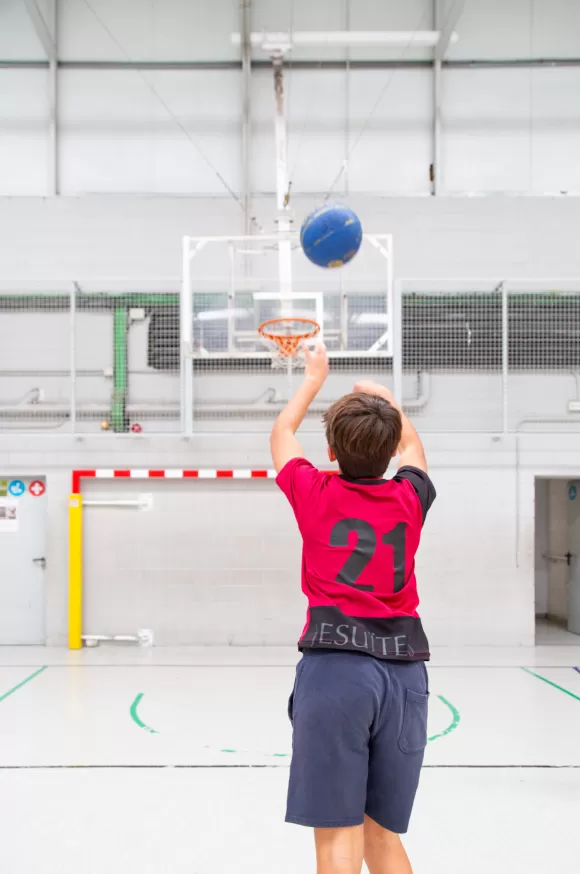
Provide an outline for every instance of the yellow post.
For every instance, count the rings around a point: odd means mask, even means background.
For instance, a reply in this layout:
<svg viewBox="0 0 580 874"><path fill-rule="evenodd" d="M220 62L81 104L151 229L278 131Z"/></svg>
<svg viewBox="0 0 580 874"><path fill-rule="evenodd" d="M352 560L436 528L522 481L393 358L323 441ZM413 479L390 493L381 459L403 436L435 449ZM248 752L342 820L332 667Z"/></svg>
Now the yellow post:
<svg viewBox="0 0 580 874"><path fill-rule="evenodd" d="M73 493L69 498L69 649L82 649L82 495Z"/></svg>

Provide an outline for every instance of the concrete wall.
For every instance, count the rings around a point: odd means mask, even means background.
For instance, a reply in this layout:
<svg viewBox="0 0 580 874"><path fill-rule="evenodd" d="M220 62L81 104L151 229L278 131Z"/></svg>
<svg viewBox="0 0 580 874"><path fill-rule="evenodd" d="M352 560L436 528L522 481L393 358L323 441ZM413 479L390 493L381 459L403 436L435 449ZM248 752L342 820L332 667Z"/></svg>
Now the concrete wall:
<svg viewBox="0 0 580 874"><path fill-rule="evenodd" d="M560 433L498 435L501 419L501 392L497 374L434 375L430 401L417 423L441 433L425 435L433 477L440 495L426 529L418 563L426 624L434 643L530 643L534 637L534 476L579 476L577 441L564 424L545 424L544 429L560 428ZM217 233L239 229L243 220L226 200L104 198L10 199L0 200L0 270L3 290L61 287L63 277L84 279L96 291L109 276L122 288L137 278L178 282L179 240L183 231ZM546 289L580 274L580 261L574 233L580 218L580 202L561 199L467 199L395 200L362 198L357 207L376 229L395 230L396 275L432 280L467 277L469 287L484 279L525 276L535 288L544 276ZM67 545L66 501L73 467L260 467L268 464L266 421L252 424L260 433L240 433L240 422L200 423L200 433L188 443L176 435L163 437L88 434L77 439L65 435L1 433L0 453L6 473L46 474L48 489L47 635L50 643L64 643L66 625ZM514 375L515 410L512 427L528 415L560 418L576 389L573 377ZM207 379L197 385L204 397L255 392L268 376ZM63 352L44 320L27 342L42 349L44 361ZM324 463L323 438L314 420L307 423L303 441L314 462ZM289 580L286 606L300 631L302 616ZM127 623L134 596L119 601L119 615L109 621ZM146 601L152 613L158 611L162 590L149 588ZM98 398L105 383L85 383L86 398ZM99 350L104 351L110 328L100 326ZM416 393L415 375L408 375L406 394ZM281 628L285 643L291 640L289 624ZM263 202L262 219L271 217L271 207ZM279 523L278 509L270 515L276 531ZM333 396L345 387L328 383ZM540 426L519 424L522 433ZM450 427L472 434L448 433ZM193 625L178 632L193 634ZM90 343L83 351L91 360ZM102 367L99 356L92 363Z"/></svg>
<svg viewBox="0 0 580 874"><path fill-rule="evenodd" d="M2 286L32 280L64 283L71 280L95 284L124 282L178 283L181 269L181 239L184 234L209 235L243 233L244 223L242 211L230 199L212 198L94 197L46 199L38 198L0 198L0 278ZM580 200L561 198L392 198L353 196L349 201L359 214L366 230L394 234L396 277L429 280L499 280L511 277L553 283L559 280L580 278L580 257L576 229L580 223ZM274 206L271 198L256 198L255 214L266 231L273 232ZM307 196L293 199L297 223L320 201Z"/></svg>
<svg viewBox="0 0 580 874"><path fill-rule="evenodd" d="M163 483L87 483L86 498L129 497L148 492L154 496L152 512L87 507L85 511L85 540L87 601L85 611L87 630L109 633L126 633L138 627L153 627L158 643L242 645L293 644L304 619L305 602L300 593L300 544L292 514L274 483L207 482ZM436 644L501 643L530 640L533 618L528 593L519 578L515 554L516 502L515 489L506 489L501 446L496 443L491 467L458 470L434 466L431 472L440 495L425 529L417 566L426 626Z"/></svg>
<svg viewBox="0 0 580 874"><path fill-rule="evenodd" d="M87 291L178 290L180 275L180 242L183 232L217 234L243 231L243 215L228 199L184 198L89 197L48 199L28 198L0 199L0 291L69 290L74 279ZM498 199L433 198L425 199L362 197L352 200L366 227L394 232L395 272L406 290L493 290L502 279L519 278L518 289L580 289L580 253L575 228L580 225L580 200L543 198ZM23 308L0 313L0 326L5 339L0 350L0 369L3 373L0 402L14 405L32 388L41 387L48 401L65 403L71 391L67 372L70 353L68 313L29 313ZM476 373L436 373L429 375L429 401L416 413L418 425L425 430L493 431L502 427L503 403L501 376L496 370ZM106 416L112 380L102 374L113 366L112 315L105 312L77 313L76 365L79 373L77 393L79 405L100 404ZM569 419L567 403L577 397L578 377L572 372L553 373L511 373L509 381L509 418L512 429L531 418ZM171 431L177 429L178 376L147 367L147 324L140 322L129 327L130 401L138 406L162 401L174 403L173 416L143 423L146 430ZM284 396L285 378L268 373L253 374L224 372L196 376L196 396L200 401L222 403L234 397L250 403L271 386ZM211 278L211 288L227 288L227 262L221 250L213 258L193 262L201 288ZM270 230L273 216L271 198L256 201L258 219ZM351 377L332 377L324 400L336 397L350 386ZM423 392L416 373L405 374L405 397L412 399ZM315 201L303 197L296 201L297 214L305 213ZM43 377L41 370L60 369L62 376ZM347 278L359 274L356 260ZM86 430L97 430L98 418ZM362 282L370 280L364 268ZM38 376L21 374L38 370Z"/></svg>
<svg viewBox="0 0 580 874"><path fill-rule="evenodd" d="M243 194L241 80L240 69L137 71L74 68L74 61L237 61L228 35L239 27L239 7L228 0L155 0L144 7L138 0L93 0L94 12L73 0L59 0L59 169L61 198L50 199L48 72L42 65L0 69L0 291L66 290L76 280L87 290L176 289L179 284L182 234L242 234L247 220L217 174L238 197ZM547 290L578 285L580 201L574 197L430 197L429 165L433 156L432 72L424 68L393 70L293 70L287 78L292 205L298 225L338 178L334 192L358 210L366 230L395 234L395 275L410 287L439 280L472 290L479 281L492 288L509 277ZM429 403L417 418L425 437L439 499L426 529L419 564L425 621L434 643L530 643L534 616L534 476L579 476L576 438L568 433L566 406L577 390L573 376L512 376L510 428L524 432L526 418L566 419L544 425L557 433L496 435L502 423L501 388L497 373L433 375ZM535 195L579 191L580 120L577 109L578 66L533 69L444 69L442 93L441 191ZM66 501L72 468L267 466L266 423L229 420L199 423L199 433L188 443L177 435L153 436L0 432L0 457L5 473L46 474L48 489L46 600L48 642L64 643L66 624L67 540ZM450 50L449 59L566 57L577 54L578 4L570 0L471 0L456 25L462 39ZM131 613L139 590L123 587L125 567L100 547L117 532L114 515L96 525L88 517L89 604L96 623L119 625L163 614L163 636L194 639L196 602L211 603L207 584L189 585L168 602L161 577L147 583L139 618ZM252 26L279 29L289 27L292 6L294 28L424 29L433 26L431 0L345 3L255 0ZM45 367L65 370L68 334L60 316L16 316L3 341L2 398L19 399L24 378L13 375L40 355ZM255 227L274 228L270 72L252 71L250 190ZM21 0L5 0L0 9L0 60L43 62L44 55ZM133 531L134 542L151 543L147 566L154 565L156 547L174 532L188 533L182 519L195 510L193 497L179 495L183 512L176 526L169 491L158 501L167 529ZM110 316L85 324L79 355L87 372L108 366ZM258 491L248 496L250 515L276 536L288 518L280 497ZM198 381L199 396L250 395L263 386L262 378L216 376ZM176 397L175 378L136 373L133 387L139 400ZM301 623L293 582L287 578L280 607L297 620L279 625L283 643L298 635ZM84 375L78 385L83 400L107 402L111 385L101 376ZM309 420L303 439L314 462L324 462L324 443ZM144 333L132 333L131 366L141 368ZM343 59L344 52L304 51L294 59ZM238 592L227 604L225 626L231 626L240 607ZM43 386L54 398L67 392L61 376ZM118 583L119 601L103 585L103 573ZM407 374L406 395L416 392L416 374ZM414 49L405 56L426 61L431 53ZM260 635L248 614L247 641ZM374 55L364 48L350 58L368 60ZM380 59L396 59L400 50L384 50ZM336 380L328 387L338 394L345 386ZM230 576L234 565L222 565L222 577ZM209 497L216 514L224 505ZM48 18L51 3L38 3Z"/></svg>
<svg viewBox="0 0 580 874"><path fill-rule="evenodd" d="M434 644L532 644L534 634L534 477L578 477L577 439L572 436L525 434L507 436L440 434L426 437L431 474L440 494L425 529L417 564L425 624ZM67 547L67 498L72 468L101 467L247 467L268 465L267 441L252 435L199 435L190 441L173 438L120 438L113 441L89 437L82 439L47 437L0 437L3 472L18 474L46 474L48 511L46 588L47 638L50 644L64 644L66 637ZM121 584L118 606L105 595L107 582L87 567L97 617L117 626L128 621L134 598L124 599ZM255 493L243 514L260 518L261 537L281 536L281 528L288 520L283 496L268 497L266 506ZM284 596L278 606L295 617L296 635L301 629L302 611L295 597L300 578L286 578ZM163 573L154 584L142 592L150 617L162 606L167 616ZM303 436L304 448L315 463L325 464L324 443L321 433ZM93 517L88 517L88 547L93 551L104 541ZM195 607L196 599L209 594L190 586L188 598L179 597L182 608ZM230 600L223 628L235 631L236 601ZM195 620L193 613L187 628L176 611L174 629L191 635ZM126 559L120 552L116 579L123 584ZM285 619L280 628L286 644L293 640ZM167 536L161 528L152 549L163 550L163 538ZM192 566L197 549L192 545L187 567ZM145 543L146 527L134 535ZM195 503L184 503L184 512L195 510ZM193 542L196 528L193 516L190 529ZM223 510L212 504L221 522ZM273 510L264 520L263 507ZM175 525L169 512L168 526Z"/></svg>
<svg viewBox="0 0 580 874"><path fill-rule="evenodd" d="M300 588L301 554L300 538L290 507L271 481L184 480L152 483L87 481L86 499L136 498L140 494L152 495L151 511L87 506L84 512L85 521L84 540L87 596L84 607L85 626L88 633L120 634L151 627L158 645L293 645L306 617Z"/></svg>

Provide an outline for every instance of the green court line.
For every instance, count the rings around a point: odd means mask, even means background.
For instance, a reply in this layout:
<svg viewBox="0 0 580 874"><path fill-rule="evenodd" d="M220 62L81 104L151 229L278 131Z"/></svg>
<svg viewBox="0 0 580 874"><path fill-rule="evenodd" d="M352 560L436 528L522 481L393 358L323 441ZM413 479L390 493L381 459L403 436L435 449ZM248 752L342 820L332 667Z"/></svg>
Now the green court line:
<svg viewBox="0 0 580 874"><path fill-rule="evenodd" d="M131 717L136 724L141 728L152 734L158 734L158 731L146 725L140 718L138 714L138 707L145 693L139 693L135 698L130 708L130 713Z"/></svg>
<svg viewBox="0 0 580 874"><path fill-rule="evenodd" d="M578 701L580 701L580 697L569 690L561 686L541 675L526 667L522 667L521 670L533 676L556 689L573 698Z"/></svg>
<svg viewBox="0 0 580 874"><path fill-rule="evenodd" d="M41 667L33 673L18 684L2 695L0 697L0 702L4 701L4 700L17 691L40 674L46 670L48 666L45 665Z"/></svg>
<svg viewBox="0 0 580 874"><path fill-rule="evenodd" d="M448 735L452 732L459 726L461 719L460 713L451 702L444 697L438 694L438 699L450 710L452 719L448 726L441 732L434 735L428 738L428 742L432 742ZM130 715L134 722L141 728L152 734L160 734L157 730L151 728L144 723L140 718L138 714L138 707L143 697L144 693L139 693L134 700L130 709ZM225 754L248 753L253 755L257 753L246 750L240 750L233 748L223 748L218 751ZM285 758L290 757L289 753L263 753L267 757ZM205 749L213 749L206 745Z"/></svg>
<svg viewBox="0 0 580 874"><path fill-rule="evenodd" d="M459 711L454 706L454 705L441 695L437 695L438 699L445 704L452 714L452 720L448 726L443 731L428 738L428 742L432 742L449 734L457 728L460 722L461 718Z"/></svg>

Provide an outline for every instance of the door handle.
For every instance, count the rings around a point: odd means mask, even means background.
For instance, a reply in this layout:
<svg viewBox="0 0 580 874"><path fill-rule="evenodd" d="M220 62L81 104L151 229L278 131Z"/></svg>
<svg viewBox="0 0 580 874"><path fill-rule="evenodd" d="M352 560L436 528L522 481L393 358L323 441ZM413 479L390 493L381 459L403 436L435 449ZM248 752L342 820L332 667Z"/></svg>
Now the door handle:
<svg viewBox="0 0 580 874"><path fill-rule="evenodd" d="M543 554L543 558L549 562L553 563L564 562L570 567L572 559L575 555L567 551L567 553L563 555L557 555Z"/></svg>
<svg viewBox="0 0 580 874"><path fill-rule="evenodd" d="M39 564L43 570L46 568L46 560L43 556L39 558L35 558L31 561L36 564Z"/></svg>

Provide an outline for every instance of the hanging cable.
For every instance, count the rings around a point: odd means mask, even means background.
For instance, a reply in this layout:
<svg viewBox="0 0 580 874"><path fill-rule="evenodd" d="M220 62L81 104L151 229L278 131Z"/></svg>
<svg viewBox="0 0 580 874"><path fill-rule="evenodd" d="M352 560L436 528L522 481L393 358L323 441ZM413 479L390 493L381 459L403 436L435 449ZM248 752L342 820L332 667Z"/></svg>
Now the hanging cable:
<svg viewBox="0 0 580 874"><path fill-rule="evenodd" d="M246 210L242 201L220 172L214 165L178 117L173 111L141 70L137 69L135 71L162 106L193 147L198 155L219 181L224 188L245 214ZM99 15L88 0L83 0L85 5L103 29L129 62L133 62L133 59ZM254 216L249 216L252 222L260 232L264 231Z"/></svg>
<svg viewBox="0 0 580 874"><path fill-rule="evenodd" d="M372 109L362 126L346 156L339 171L332 182L324 198L325 202L329 200L336 186L342 177L351 159L354 152L364 135L377 110L394 79L398 69L393 69L374 104ZM420 20L412 32L410 37L395 60L402 60L408 50L412 44L416 33L422 29L429 10L428 5L423 12Z"/></svg>

